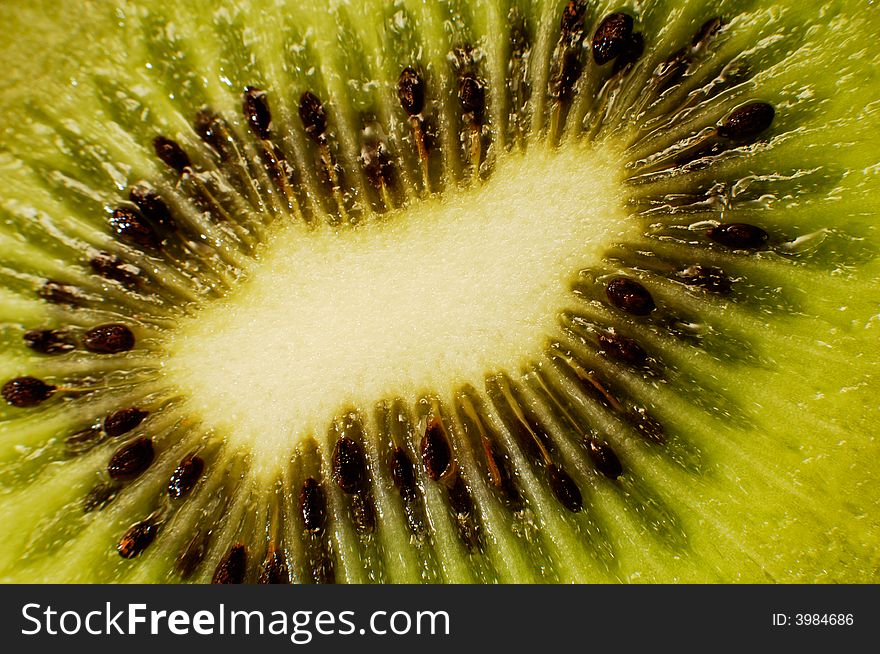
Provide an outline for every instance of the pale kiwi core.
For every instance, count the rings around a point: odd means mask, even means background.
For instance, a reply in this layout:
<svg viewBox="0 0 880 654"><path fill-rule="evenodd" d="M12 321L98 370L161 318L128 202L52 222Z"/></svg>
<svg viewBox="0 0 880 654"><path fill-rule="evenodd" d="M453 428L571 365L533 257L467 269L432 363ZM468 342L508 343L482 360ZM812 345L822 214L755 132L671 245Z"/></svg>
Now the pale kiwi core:
<svg viewBox="0 0 880 654"><path fill-rule="evenodd" d="M477 187L449 189L352 229L310 229L292 224L279 227L241 284L225 298L208 304L170 337L166 370L205 429L252 453L256 470L276 471L303 437L325 435L333 418L352 406L371 412L377 402L388 397L414 401L423 393L449 394L465 383L480 388L490 372L515 371L539 354L559 327L559 312L577 301L570 290L578 271L598 262L605 247L631 236L635 226L625 213L618 157L577 144L554 150L543 148L502 156L489 179Z"/></svg>

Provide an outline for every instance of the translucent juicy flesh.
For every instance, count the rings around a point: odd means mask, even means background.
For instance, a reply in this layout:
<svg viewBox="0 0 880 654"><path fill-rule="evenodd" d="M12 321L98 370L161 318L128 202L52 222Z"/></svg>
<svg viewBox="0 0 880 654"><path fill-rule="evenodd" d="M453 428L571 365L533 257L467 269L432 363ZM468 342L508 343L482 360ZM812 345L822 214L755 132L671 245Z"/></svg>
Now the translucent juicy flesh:
<svg viewBox="0 0 880 654"><path fill-rule="evenodd" d="M744 256L653 239L652 229L687 225L706 216L631 215L641 230L630 246L720 265L739 278L732 301L676 290L662 297L663 306L690 311L716 340L743 345L751 363L733 360L638 323L626 325L663 365L664 382L619 370L619 378L640 402L647 403L674 439L664 448L651 447L624 430L606 432L627 472L617 483L599 478L568 432L557 441L587 501L581 514L566 513L522 457L515 460L530 506L524 519L503 508L478 474L471 490L488 537L486 552L472 556L462 549L440 485L422 480L434 527L429 545L413 546L383 458L371 456L380 526L367 546L352 530L341 491L327 481L339 580L665 581L870 580L877 579L878 488L876 300L880 267L866 261L878 242L877 81L877 12L865 11L861 1L825 4L819 12L807 3L655 2L639 4L650 68L683 45L706 16L737 17L723 48L727 56L744 52L757 75L724 104L756 95L777 105L779 118L771 148L666 182L627 188L634 198L662 203L718 182L731 183L731 218L761 223L780 239L827 229L830 235L819 257L788 258L775 252ZM129 32L111 47L95 43L95 35L111 34L126 12L110 12L102 30L88 17L85 43L60 49L48 66L30 65L44 49L9 40L28 82L0 95L14 127L35 120L19 98L36 95L58 108L64 124L98 149L62 148L52 127L4 131L19 159L4 169L2 252L5 267L32 270L38 278L70 275L94 292L123 295L82 268L86 242L117 249L107 236L105 209L124 199L127 182L164 179L166 193L177 182L157 163L148 143L158 129L184 136L188 150L201 148L188 125L203 102L237 116L244 84L264 84L290 133L300 134L294 100L305 87L332 101L334 114L354 143L368 99L348 92L384 89L386 115L399 115L393 85L400 68L422 52L435 71L448 71L449 25L466 24L474 41L487 45L493 121L505 115L494 91L506 83L506 3L394 3L388 23L414 22L419 42L396 49L398 31L383 42L376 24L350 3L235 2L152 3L148 25L128 13ZM117 407L112 397L99 403L54 402L34 411L0 409L0 577L5 580L178 581L172 563L216 496L233 495L227 518L219 524L221 545L211 552L196 580L206 581L227 543L246 538L258 558L265 547L262 519L272 488L249 475L244 486L227 483L254 443L240 441L207 466L211 478L179 509L152 547L135 561L120 560L114 545L132 522L149 514L162 501L170 472L201 436L202 409L189 411L180 429L168 433L148 422L159 449L156 464L104 511L83 514L81 500L102 475L115 443L71 459L63 454L63 439L84 421ZM67 375L74 383L98 365L92 359L47 361L21 347L22 329L75 320L84 325L107 316L48 307L28 287L2 294L4 377L25 373ZM533 53L538 86L557 32L561 1L521 7L537 26ZM709 115L696 111L635 154L645 155L707 126L725 111L709 102ZM44 26L58 4L42 0L40 19L22 20L31 43L45 45ZM78 71L99 59L114 84L88 89ZM298 458L285 478L288 515L296 519L296 487L305 473ZM80 228L60 247L37 224ZM333 437L316 432L321 470L327 476ZM346 76L360 65L371 82L355 89ZM531 100L535 125L545 119L543 92ZM343 52L331 46L342 23L351 26ZM70 175L80 187L47 182L57 169ZM125 398L137 403L157 388L146 384ZM291 566L301 567L296 533L291 534ZM479 453L461 449L462 460L474 470ZM83 57L66 72L59 71L69 52ZM374 428L366 435L368 448L386 436ZM357 169L357 149L342 164L348 172ZM43 165L38 174L24 174L33 158ZM32 81L35 67L48 71L39 84ZM443 124L458 106L450 95ZM112 359L100 362L102 374L119 363ZM166 361L155 340L146 347ZM595 19L614 7L594 6ZM83 93L62 103L77 84ZM795 315L783 300L796 297ZM62 16L57 34L70 33ZM169 331L182 335L175 316ZM96 201L82 202L82 188ZM251 268L255 280L264 261Z"/></svg>
<svg viewBox="0 0 880 654"><path fill-rule="evenodd" d="M635 224L627 219L614 156L575 145L557 153L541 148L502 159L489 182L476 189L455 190L384 216L381 221L351 230L281 228L271 239L244 284L224 300L212 303L174 333L166 370L207 426L257 454L257 468L276 470L301 437L325 432L331 420L347 407L371 407L378 399L399 397L412 404L421 393L433 391L450 397L453 390L467 383L480 388L486 375L500 370L514 371L537 356L557 329L560 311L572 303L571 284L579 270L598 261L604 248L634 233Z"/></svg>

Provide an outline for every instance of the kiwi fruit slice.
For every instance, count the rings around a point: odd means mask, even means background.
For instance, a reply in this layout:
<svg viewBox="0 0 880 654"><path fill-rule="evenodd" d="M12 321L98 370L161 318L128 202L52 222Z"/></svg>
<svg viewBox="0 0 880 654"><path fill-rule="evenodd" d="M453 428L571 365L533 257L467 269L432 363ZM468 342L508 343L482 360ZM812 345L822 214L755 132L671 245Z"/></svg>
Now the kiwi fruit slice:
<svg viewBox="0 0 880 654"><path fill-rule="evenodd" d="M0 578L11 581L284 583L343 582L878 581L877 312L878 283L879 17L861 2L729 1L450 0L446 2L282 3L268 0L93 3L68 7L42 1L0 6L4 32L0 198L0 374Z"/></svg>

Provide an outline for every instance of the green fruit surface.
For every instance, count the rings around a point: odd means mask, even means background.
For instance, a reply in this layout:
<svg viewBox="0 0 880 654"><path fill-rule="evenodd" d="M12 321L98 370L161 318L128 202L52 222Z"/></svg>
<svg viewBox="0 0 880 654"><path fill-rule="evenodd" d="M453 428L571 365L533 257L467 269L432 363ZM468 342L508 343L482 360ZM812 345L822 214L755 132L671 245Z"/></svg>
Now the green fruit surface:
<svg viewBox="0 0 880 654"><path fill-rule="evenodd" d="M691 445L666 451L636 446L626 449L634 477L617 491L596 483L587 495L594 517L572 520L539 489L530 538L514 537L502 511L484 509L491 543L484 562L467 553L441 527L431 551L434 581L761 582L877 582L880 578L880 102L880 12L861 0L844 0L816 6L801 2L645 2L637 3L645 32L663 54L690 40L689 27L710 15L745 16L779 46L764 46L753 94L774 104L787 133L771 148L729 165L737 176L813 171L791 182L788 192L747 210L781 234L825 234L822 244L802 256L767 256L730 264L762 287L778 286L779 294L759 306L708 305L707 314L722 341L729 334L749 349L729 358L670 346L665 360L693 384L650 387L650 403L668 430ZM189 119L204 102L230 113L240 112L240 89L251 82L288 97L288 115L306 81L332 100L341 124L354 125L370 91L345 84L345 77L377 72L379 88L393 89L408 47L387 34L389 3L359 2L328 8L327 3L293 2L281 11L275 1L118 3L37 1L0 4L0 25L6 37L0 48L0 179L0 267L55 278L73 264L70 252L41 237L40 214L80 235L103 233L104 217L92 211L138 180L161 175L148 142L157 131L186 132ZM0 406L0 579L17 582L172 581L173 546L163 544L135 562L119 561L115 542L164 482L158 477L143 482L153 488L85 517L77 508L105 453L46 462L40 454L78 427L75 408L26 411ZM355 533L336 534L343 581L424 581L420 558L406 544L401 512L378 493L382 545L361 562ZM0 378L5 379L48 365L20 345L20 330L53 321L56 315L28 289L0 287ZM446 15L468 15L466 31L493 51L508 3L458 0L428 4L421 33L430 55L443 62ZM97 143L118 166L111 172L61 145L48 123L63 124L81 122L83 143ZM43 182L54 169L103 193L96 203ZM564 2L516 3L551 33ZM711 388L737 409L733 416L694 401ZM292 33L311 35L303 52L281 48ZM489 57L490 81L503 81L503 66ZM358 53L385 47L389 59L367 55L358 70ZM734 36L728 47L742 51L759 45ZM671 180L664 191L686 191L685 182ZM180 520L174 542L181 542L188 521ZM242 51L242 41L253 46L253 62ZM235 510L247 517L250 504L241 501ZM594 14L619 7L605 2ZM542 554L533 559L528 538ZM101 131L111 118L117 131ZM711 181L712 169L694 178ZM144 104L125 104L124 94ZM420 3L400 2L414 11Z"/></svg>

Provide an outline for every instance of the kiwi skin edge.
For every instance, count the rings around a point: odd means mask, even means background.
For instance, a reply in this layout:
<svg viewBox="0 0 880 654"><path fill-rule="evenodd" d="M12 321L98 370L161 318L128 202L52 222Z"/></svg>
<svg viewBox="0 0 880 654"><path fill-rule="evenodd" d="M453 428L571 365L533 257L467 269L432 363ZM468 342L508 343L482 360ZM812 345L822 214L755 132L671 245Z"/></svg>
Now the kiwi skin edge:
<svg viewBox="0 0 880 654"><path fill-rule="evenodd" d="M839 2L834 21L787 1L757 8L740 2L650 3L639 9L560 1L531 8L459 3L433 13L404 2L398 16L379 6L331 9L300 3L271 15L255 0L231 19L200 4L59 8L41 0L26 7L0 6L0 22L12 36L0 49L7 81L0 90L5 188L0 194L0 310L4 315L3 382L34 378L5 389L0 415L0 530L12 535L0 548L0 578L7 581L258 582L877 581L876 390L877 201L878 90L869 72L880 58L870 39L880 20L854 1ZM356 392L271 436L249 434L260 415L290 417L240 389L247 402L226 407L199 389L216 380L179 352L211 334L234 333L249 287L321 276L275 276L286 251L314 263L321 248L378 265L364 253L389 243L457 262L456 270L491 270L446 243L481 241L471 219L444 242L434 229L450 224L457 203L497 220L483 251L510 235L516 248L509 272L553 271L573 257L547 310L506 304L506 328L485 344L486 368L438 358L428 366L396 366L405 382L370 387L350 356L339 369ZM452 280L405 300L429 344L452 314ZM505 197L511 216L533 214L562 242L555 265L535 256L550 249L519 222L501 231ZM505 276L485 272L480 303L499 307ZM401 74L410 67L422 85L422 102L400 103ZM518 196L539 173L549 198ZM355 344L367 315L345 315ZM614 11L627 16L610 22L598 44L597 30ZM594 233L560 216L571 209ZM169 139L178 151L155 147L157 136Z"/></svg>

